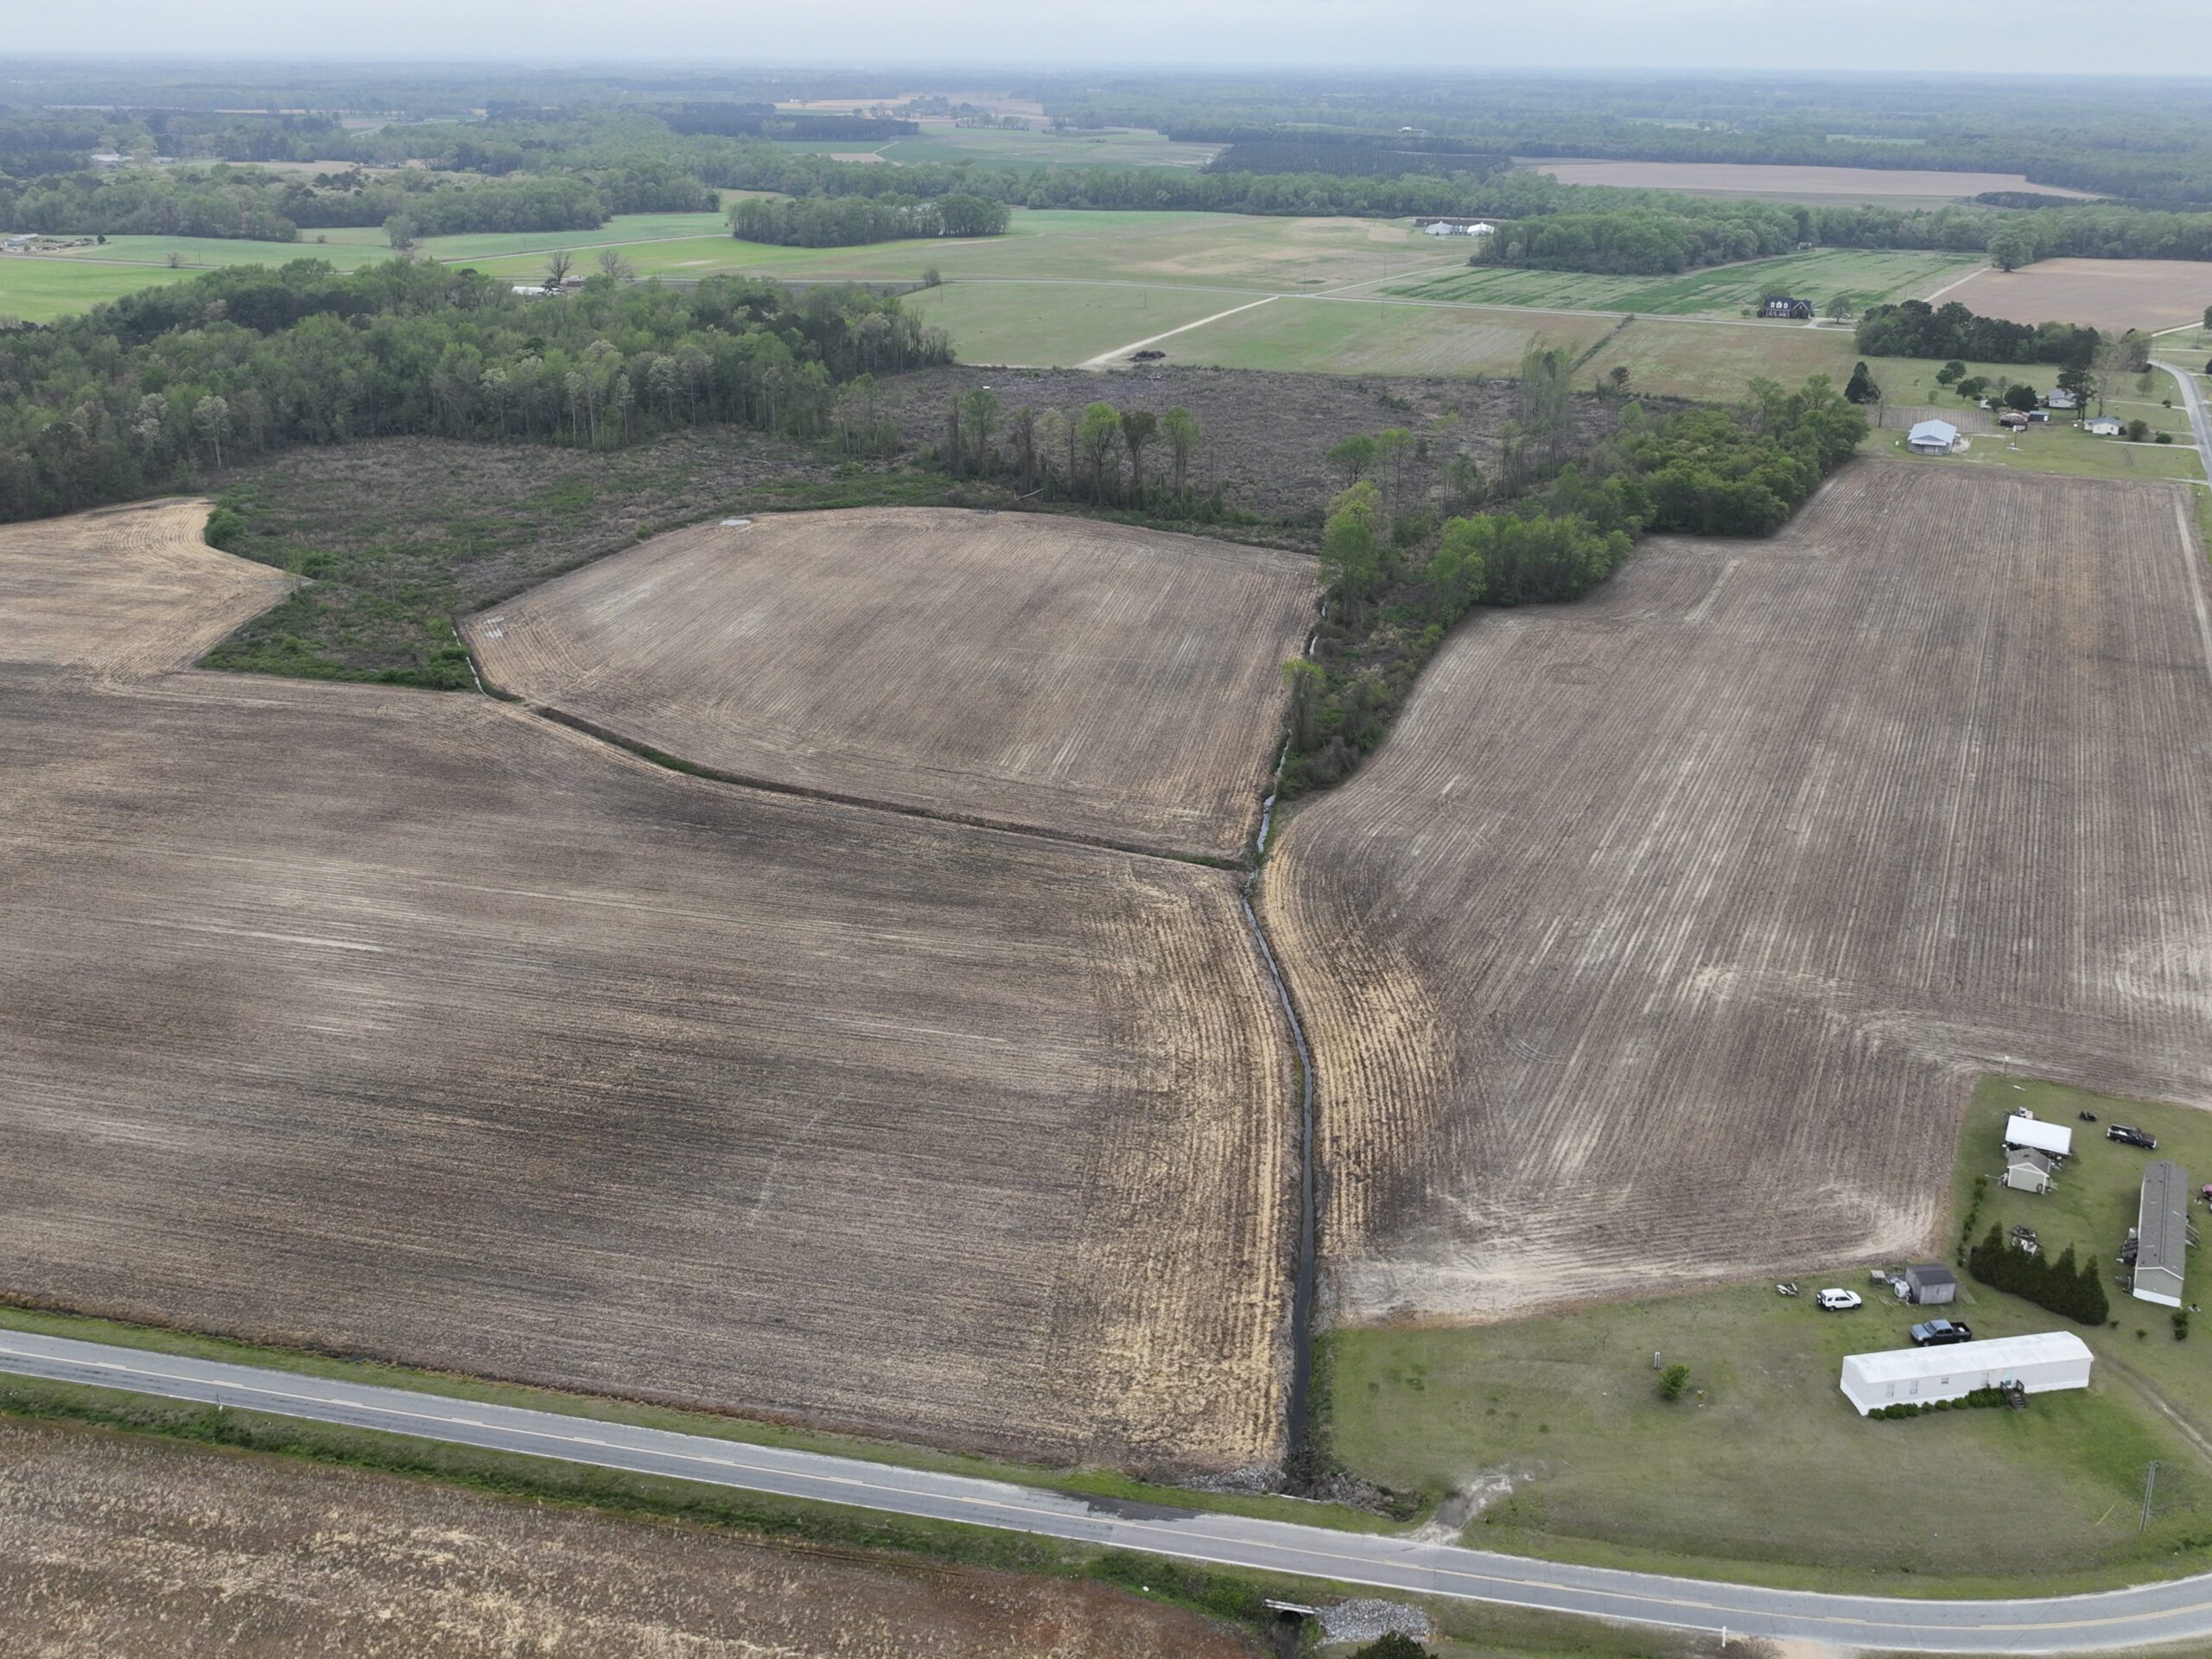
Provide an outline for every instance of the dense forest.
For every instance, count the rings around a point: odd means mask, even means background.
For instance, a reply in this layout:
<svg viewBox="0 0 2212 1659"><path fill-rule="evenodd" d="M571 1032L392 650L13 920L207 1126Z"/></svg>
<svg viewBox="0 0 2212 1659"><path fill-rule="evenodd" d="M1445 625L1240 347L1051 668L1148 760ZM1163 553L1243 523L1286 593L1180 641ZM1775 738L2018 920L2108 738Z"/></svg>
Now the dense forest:
<svg viewBox="0 0 2212 1659"><path fill-rule="evenodd" d="M847 246L905 238L988 236L1005 233L1011 211L1004 203L965 194L953 194L930 200L896 195L859 198L747 199L740 202L730 215L734 237L756 243L815 247Z"/></svg>
<svg viewBox="0 0 2212 1659"><path fill-rule="evenodd" d="M607 447L696 423L731 423L806 437L823 436L852 417L842 392L866 394L871 377L950 359L945 338L867 290L815 289L796 296L776 283L713 276L686 290L593 278L580 293L531 299L475 272L393 260L343 276L305 259L276 270L246 265L130 296L51 327L0 335L0 518L36 518L193 485L200 467L234 454L377 435L418 434Z"/></svg>
<svg viewBox="0 0 2212 1659"><path fill-rule="evenodd" d="M1522 365L1513 461L1541 480L1499 509L1448 518L1440 528L1399 500L1371 452L1332 454L1351 476L1325 526L1322 559L1328 602L1312 658L1287 666L1293 693L1292 741L1282 786L1291 793L1337 783L1382 741L1417 676L1453 626L1476 607L1572 601L1587 592L1627 562L1640 535L1653 531L1756 536L1772 534L1866 436L1866 419L1822 376L1792 391L1771 381L1755 381L1743 406L1651 412L1631 404L1612 436L1580 457L1568 454L1567 368L1557 354L1534 346ZM1459 493L1478 504L1484 486L1467 480Z"/></svg>

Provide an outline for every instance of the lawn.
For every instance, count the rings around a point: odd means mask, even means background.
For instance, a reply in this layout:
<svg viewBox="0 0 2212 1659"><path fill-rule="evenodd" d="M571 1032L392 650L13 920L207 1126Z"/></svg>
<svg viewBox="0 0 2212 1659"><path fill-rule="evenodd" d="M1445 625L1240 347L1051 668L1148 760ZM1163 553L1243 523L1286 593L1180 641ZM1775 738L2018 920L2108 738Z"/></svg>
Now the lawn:
<svg viewBox="0 0 2212 1659"><path fill-rule="evenodd" d="M906 307L925 321L950 332L963 362L1065 367L1263 296L1213 289L1139 286L1085 286L1016 282L951 283L906 296ZM1160 342L1175 361L1212 361L1191 354L1183 343L1212 331L1207 328ZM1292 302L1270 302L1268 308Z"/></svg>
<svg viewBox="0 0 2212 1659"><path fill-rule="evenodd" d="M1821 251L1764 260L1712 267L1675 276L1648 278L1476 266L1393 287L1389 291L1419 297L1484 303L1624 311L1644 315L1745 315L1767 295L1783 293L1812 300L1821 311L1839 294L1847 295L1859 311L1875 302L1926 296L1976 264L1970 256L1936 252Z"/></svg>
<svg viewBox="0 0 2212 1659"><path fill-rule="evenodd" d="M2114 1329L2082 1331L2099 1356L2090 1390L2036 1397L2027 1412L1965 1411L1893 1423L1861 1420L1838 1390L1840 1363L1847 1353L1901 1345L1914 1313L1869 1285L1866 1263L1840 1262L1799 1281L1807 1294L1785 1299L1762 1283L1471 1329L1346 1329L1325 1338L1337 1454L1356 1475L1432 1496L1483 1486L1491 1497L1467 1530L1468 1541L1519 1552L1747 1574L1767 1581L1923 1591L1946 1578L1964 1592L2000 1579L2115 1582L2177 1565L2173 1554L2212 1542L2212 1342L2173 1340L2165 1312L2113 1294ZM2068 1123L2084 1108L2151 1129L2188 1168L2212 1176L2212 1117L2184 1108L2113 1102L2040 1084L1986 1078L1964 1116L1955 1179L1961 1203L1970 1202L1974 1176L1997 1168L1999 1118L2020 1103ZM1991 1193L1977 1227L2027 1218L2054 1250L2070 1242L2108 1257L2131 1218L2145 1154L2099 1140L2083 1142L2053 1197ZM1976 1287L1963 1274L1958 1313L1982 1338L2076 1326L2008 1295ZM1823 1314L1808 1293L1829 1283L1869 1293L1865 1308ZM1689 1392L1673 1404L1659 1399L1654 1359L1690 1366ZM2139 1535L2145 1466L2160 1462L2151 1526Z"/></svg>
<svg viewBox="0 0 2212 1659"><path fill-rule="evenodd" d="M2021 470L2101 478L2202 480L2203 473L2184 417L2176 422L2175 442L2169 446L2091 436L2074 426L2056 423L2032 427L2018 435L1972 435L1966 452L1946 456L1916 456L1904 448L1905 432L1893 428L1875 429L1860 445L1861 453L1904 459L1924 465L1998 466Z"/></svg>

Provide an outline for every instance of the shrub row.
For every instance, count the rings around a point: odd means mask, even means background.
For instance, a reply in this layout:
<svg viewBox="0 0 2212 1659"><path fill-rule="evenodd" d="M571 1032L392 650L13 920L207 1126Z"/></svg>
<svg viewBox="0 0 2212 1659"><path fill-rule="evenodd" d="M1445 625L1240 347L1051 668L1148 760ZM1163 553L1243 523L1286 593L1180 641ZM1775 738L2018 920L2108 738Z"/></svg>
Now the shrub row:
<svg viewBox="0 0 2212 1659"><path fill-rule="evenodd" d="M1877 1408L1867 1414L1870 1418L1892 1420L1921 1416L1935 1412L1986 1408L2002 1406L2005 1403L2005 1390L1994 1386L1975 1389L1957 1399L1897 1403Z"/></svg>

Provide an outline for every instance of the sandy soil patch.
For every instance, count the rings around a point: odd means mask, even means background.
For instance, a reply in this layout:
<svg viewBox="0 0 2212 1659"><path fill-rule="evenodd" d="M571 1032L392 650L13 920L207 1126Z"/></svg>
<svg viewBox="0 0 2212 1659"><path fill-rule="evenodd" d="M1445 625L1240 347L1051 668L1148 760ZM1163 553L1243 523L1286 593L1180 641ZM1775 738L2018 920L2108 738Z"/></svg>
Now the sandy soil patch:
<svg viewBox="0 0 2212 1659"><path fill-rule="evenodd" d="M174 500L0 526L0 662L68 665L123 676L147 674L189 664L252 616L279 601L296 584L287 573L222 553L200 539L211 505L205 500Z"/></svg>
<svg viewBox="0 0 2212 1659"><path fill-rule="evenodd" d="M678 776L491 699L196 674L105 688L60 670L0 669L0 1287L68 1306L573 1387L743 1409L978 1448L1169 1467L1240 1468L1278 1454L1293 1084L1280 1020L1225 871L745 791Z"/></svg>
<svg viewBox="0 0 2212 1659"><path fill-rule="evenodd" d="M1338 1319L1497 1316L1570 1297L1630 1293L1924 1249L1947 1193L1955 1121L1974 1073L2002 1066L2110 1090L2212 1104L2212 695L2187 499L2177 488L1857 462L1772 542L1656 541L1601 593L1578 605L1484 615L1446 645L1387 747L1350 785L1295 817L1268 868L1263 902L1316 1046L1325 1161L1328 1303Z"/></svg>
<svg viewBox="0 0 2212 1659"><path fill-rule="evenodd" d="M1227 858L1249 840L1281 735L1286 698L1280 665L1298 652L1314 617L1316 566L1306 556L1052 516L892 509L766 516L740 525L700 524L586 567L471 619L465 631L490 683L719 772L974 821L1045 827L1080 839Z"/></svg>
<svg viewBox="0 0 2212 1659"><path fill-rule="evenodd" d="M1228 1659L1248 1652L1231 1635L1197 1618L1096 1585L934 1566L856 1552L774 1547L723 1534L489 1497L416 1482L152 1440L0 1421L0 1646L19 1659L289 1659L314 1653L359 1659L596 1659L623 1654L719 1659Z"/></svg>
<svg viewBox="0 0 2212 1659"><path fill-rule="evenodd" d="M1978 313L2032 324L2050 321L2088 324L2104 329L2153 331L2199 321L2208 303L2212 303L2212 269L2197 261L2054 258L2008 272L1986 268L1944 294L1944 300L1961 302Z"/></svg>

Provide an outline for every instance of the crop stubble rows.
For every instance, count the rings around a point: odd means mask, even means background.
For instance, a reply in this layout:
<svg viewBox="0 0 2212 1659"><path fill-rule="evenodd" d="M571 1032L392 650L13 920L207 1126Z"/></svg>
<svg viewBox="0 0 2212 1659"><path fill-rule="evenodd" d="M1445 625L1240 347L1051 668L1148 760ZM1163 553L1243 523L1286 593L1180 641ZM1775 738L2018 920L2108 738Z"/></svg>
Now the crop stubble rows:
<svg viewBox="0 0 2212 1659"><path fill-rule="evenodd" d="M619 1393L719 1405L988 1449L1187 1468L1244 1466L1279 1456L1294 1098L1287 1042L1226 872L686 779L504 704L426 694L179 673L128 685L36 664L0 668L0 1161L13 1200L0 1224L8 1292L114 1313Z"/></svg>
<svg viewBox="0 0 2212 1659"><path fill-rule="evenodd" d="M1313 1038L1320 1078L1329 1306L1333 1318L1495 1317L1540 1304L1926 1248L1969 1075L1999 1065L2113 1090L2212 1104L2212 826L2202 783L2212 754L2212 697L2184 504L2169 486L1982 475L1858 462L1787 533L1767 543L1655 541L1599 594L1579 605L1487 617L1459 632L1431 670L1389 746L1353 783L1295 820L1270 864L1264 904Z"/></svg>
<svg viewBox="0 0 2212 1659"><path fill-rule="evenodd" d="M1314 564L1304 556L1065 518L928 508L765 516L743 528L709 524L666 536L530 591L465 625L488 683L719 772L784 786L1171 853L1230 859L1251 836L1287 701L1280 664L1296 653L1314 612Z"/></svg>
<svg viewBox="0 0 2212 1659"><path fill-rule="evenodd" d="M554 1659L646 1654L700 1659L1121 1659L1144 1655L1235 1659L1248 1650L1230 1634L1194 1616L1087 1583L941 1567L851 1551L772 1546L724 1534L499 1499L416 1481L135 1438L0 1421L0 1645L17 1659L168 1659L215 1653L246 1659L343 1654L349 1659Z"/></svg>
<svg viewBox="0 0 2212 1659"><path fill-rule="evenodd" d="M200 539L209 507L206 501L171 500L0 528L0 659L68 665L124 677L154 673L190 663L245 621L281 600L295 584L286 573L224 555Z"/></svg>

